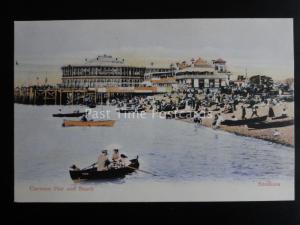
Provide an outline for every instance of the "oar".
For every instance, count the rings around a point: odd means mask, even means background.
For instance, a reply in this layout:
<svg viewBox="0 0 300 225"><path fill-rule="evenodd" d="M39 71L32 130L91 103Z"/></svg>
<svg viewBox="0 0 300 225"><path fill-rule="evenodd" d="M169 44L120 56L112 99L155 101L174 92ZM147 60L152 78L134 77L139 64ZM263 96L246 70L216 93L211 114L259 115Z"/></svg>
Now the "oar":
<svg viewBox="0 0 300 225"><path fill-rule="evenodd" d="M95 165L96 163L97 162L94 163L89 166L82 169L80 170L84 170L90 167Z"/></svg>
<svg viewBox="0 0 300 225"><path fill-rule="evenodd" d="M151 172L139 169L129 166L127 166L128 168L140 171L145 173L150 174L154 176L158 176L158 175Z"/></svg>
<svg viewBox="0 0 300 225"><path fill-rule="evenodd" d="M137 170L145 173L150 174L154 176L158 176L158 175L151 172L139 169L129 166L125 166L131 169ZM90 167L95 165L97 163L94 163L89 166L82 169L80 170L84 170Z"/></svg>

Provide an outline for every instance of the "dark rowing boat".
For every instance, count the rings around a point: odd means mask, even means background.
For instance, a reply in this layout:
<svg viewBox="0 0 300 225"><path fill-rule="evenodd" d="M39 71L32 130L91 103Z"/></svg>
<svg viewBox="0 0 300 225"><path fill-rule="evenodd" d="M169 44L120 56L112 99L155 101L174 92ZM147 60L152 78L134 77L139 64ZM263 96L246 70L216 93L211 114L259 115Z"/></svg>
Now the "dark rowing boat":
<svg viewBox="0 0 300 225"><path fill-rule="evenodd" d="M122 113L134 113L135 111L135 109L131 108L126 109L124 108L122 109L117 110L117 112Z"/></svg>
<svg viewBox="0 0 300 225"><path fill-rule="evenodd" d="M278 121L264 122L259 122L251 124L247 124L248 128L259 129L275 128L289 126L294 124L294 119L291 119L287 120Z"/></svg>
<svg viewBox="0 0 300 225"><path fill-rule="evenodd" d="M263 117L258 117L242 120L226 120L222 122L221 121L221 125L234 126L245 125L252 124L258 122L262 122L266 120L267 118L267 116L261 116Z"/></svg>
<svg viewBox="0 0 300 225"><path fill-rule="evenodd" d="M122 113L130 113L141 112L145 109L141 108L136 108L138 109L132 108L120 108L122 109L118 109L117 112Z"/></svg>
<svg viewBox="0 0 300 225"><path fill-rule="evenodd" d="M285 119L289 117L286 115L282 115L280 116L271 118L273 119L271 120L274 120Z"/></svg>
<svg viewBox="0 0 300 225"><path fill-rule="evenodd" d="M90 108L95 108L96 106L96 104L93 103L86 105Z"/></svg>
<svg viewBox="0 0 300 225"><path fill-rule="evenodd" d="M86 114L86 112L78 112L74 113L63 113L53 114L53 117L78 117L82 116Z"/></svg>
<svg viewBox="0 0 300 225"><path fill-rule="evenodd" d="M123 167L119 168L111 168L105 171L97 171L97 166L96 168L94 163L91 168L81 169L76 169L76 166L70 167L73 168L69 170L70 174L72 180L93 180L110 179L123 178L127 175L130 174L139 168L139 164L138 157L134 159L130 160L130 165L128 166Z"/></svg>

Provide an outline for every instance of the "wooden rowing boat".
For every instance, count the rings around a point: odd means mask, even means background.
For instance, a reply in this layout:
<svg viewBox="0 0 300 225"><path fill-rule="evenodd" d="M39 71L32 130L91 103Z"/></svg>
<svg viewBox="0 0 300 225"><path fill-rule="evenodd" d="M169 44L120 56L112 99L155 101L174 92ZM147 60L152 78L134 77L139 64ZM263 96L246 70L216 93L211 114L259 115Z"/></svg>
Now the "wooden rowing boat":
<svg viewBox="0 0 300 225"><path fill-rule="evenodd" d="M78 117L82 116L86 114L86 112L78 112L74 113L63 113L53 114L53 117Z"/></svg>
<svg viewBox="0 0 300 225"><path fill-rule="evenodd" d="M258 129L262 129L275 128L289 126L294 124L294 119L287 119L289 120L276 121L264 122L260 122L246 125L248 126L248 128Z"/></svg>
<svg viewBox="0 0 300 225"><path fill-rule="evenodd" d="M95 180L108 179L123 178L127 175L130 174L139 168L139 164L138 157L137 158L130 160L130 165L119 168L111 168L107 170L103 171L97 171L97 168L94 163L91 168L83 169L70 169L69 172L72 180ZM73 167L76 168L75 164Z"/></svg>
<svg viewBox="0 0 300 225"><path fill-rule="evenodd" d="M287 115L280 115L282 116L274 117L273 116L272 120L277 120L289 118L288 117Z"/></svg>
<svg viewBox="0 0 300 225"><path fill-rule="evenodd" d="M107 120L91 121L78 121L68 120L64 120L63 124L61 125L65 127L74 126L108 126L110 127L114 125L115 121L116 120Z"/></svg>
<svg viewBox="0 0 300 225"><path fill-rule="evenodd" d="M226 120L222 122L221 121L221 125L234 126L244 125L253 124L253 123L265 121L267 118L267 116L261 116L263 117L248 118L250 119L240 120Z"/></svg>

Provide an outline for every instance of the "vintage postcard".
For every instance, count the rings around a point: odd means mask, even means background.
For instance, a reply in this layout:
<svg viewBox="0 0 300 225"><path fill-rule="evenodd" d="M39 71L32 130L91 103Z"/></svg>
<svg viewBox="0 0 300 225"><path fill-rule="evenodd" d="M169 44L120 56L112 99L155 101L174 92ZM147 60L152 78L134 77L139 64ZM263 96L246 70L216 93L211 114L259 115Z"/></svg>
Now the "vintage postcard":
<svg viewBox="0 0 300 225"><path fill-rule="evenodd" d="M185 202L230 201L267 201L294 200L295 149L294 126L294 68L293 19L153 19L149 20L104 20L14 21L14 192L15 202Z"/></svg>

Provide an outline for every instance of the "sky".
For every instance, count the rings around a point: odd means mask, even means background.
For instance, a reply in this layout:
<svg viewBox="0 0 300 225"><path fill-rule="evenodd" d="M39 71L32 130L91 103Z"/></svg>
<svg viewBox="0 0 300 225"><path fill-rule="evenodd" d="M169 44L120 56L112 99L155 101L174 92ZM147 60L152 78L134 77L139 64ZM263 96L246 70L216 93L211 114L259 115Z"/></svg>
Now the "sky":
<svg viewBox="0 0 300 225"><path fill-rule="evenodd" d="M275 80L282 80L294 76L293 29L293 19L174 19L152 20L86 20L52 21L15 21L15 44L14 52L15 60L19 65L15 65L15 85L32 84L37 82L36 77L40 77L38 82L43 82L46 76L49 83L61 83L61 66L68 64L84 62L84 58L94 58L102 54L108 54L117 57L125 58L125 62L131 65L147 66L152 62L157 66L168 66L173 63L200 57L209 60L221 58L227 61L227 66L234 76L247 72L248 76L259 74L271 76Z"/></svg>

